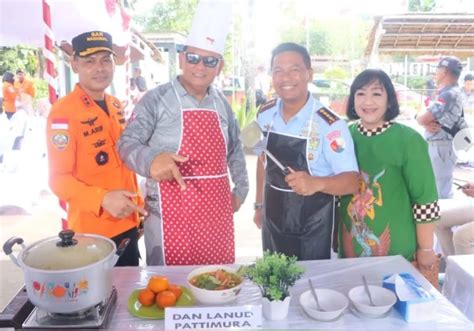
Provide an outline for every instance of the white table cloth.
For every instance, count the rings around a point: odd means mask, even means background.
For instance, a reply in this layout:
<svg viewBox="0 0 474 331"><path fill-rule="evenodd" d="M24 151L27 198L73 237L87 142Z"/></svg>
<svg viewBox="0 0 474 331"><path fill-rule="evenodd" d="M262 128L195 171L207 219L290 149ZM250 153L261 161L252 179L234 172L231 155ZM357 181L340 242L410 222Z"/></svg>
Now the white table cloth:
<svg viewBox="0 0 474 331"><path fill-rule="evenodd" d="M280 321L263 321L263 329L308 329L371 330L473 330L474 326L451 302L444 297L408 262L402 256L381 257L308 261L300 262L306 271L302 278L295 285L291 290L292 295L289 314L286 320ZM337 290L346 295L352 287L362 284L362 275L366 275L370 285L382 285L383 276L401 272L411 272L422 286L436 297L438 310L434 315L434 320L429 322L415 323L408 323L393 309L387 317L378 319L361 318L348 309L339 320L331 322L321 322L311 319L303 310L299 303L299 296L308 289L308 278L312 279L316 287L327 288ZM167 276L171 282L179 284L186 284L186 276L196 266L181 266L177 267L148 267L144 268L130 267L115 268L113 282L118 291L117 308L108 329L117 330L129 330L163 329L164 324L163 320L146 320L132 316L127 310L127 298L135 288L145 287L151 275L158 274ZM258 305L261 301L261 297L258 287L246 280L234 305L253 304Z"/></svg>
<svg viewBox="0 0 474 331"><path fill-rule="evenodd" d="M445 277L445 281L443 287L443 294L472 321L474 321L474 254L469 255L458 255L448 256L447 261Z"/></svg>

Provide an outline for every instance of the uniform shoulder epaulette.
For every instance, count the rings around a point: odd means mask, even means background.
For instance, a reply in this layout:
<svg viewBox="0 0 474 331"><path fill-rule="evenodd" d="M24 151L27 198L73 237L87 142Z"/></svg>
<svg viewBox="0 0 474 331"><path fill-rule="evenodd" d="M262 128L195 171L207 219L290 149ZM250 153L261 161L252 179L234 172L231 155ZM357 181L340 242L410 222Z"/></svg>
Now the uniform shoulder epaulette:
<svg viewBox="0 0 474 331"><path fill-rule="evenodd" d="M276 98L269 101L268 101L260 106L259 109L258 113L261 113L269 109L274 107L276 105L277 101L277 99Z"/></svg>
<svg viewBox="0 0 474 331"><path fill-rule="evenodd" d="M332 124L340 119L338 115L331 110L325 107L323 107L318 110L317 109L317 114L327 123L330 125L332 125Z"/></svg>

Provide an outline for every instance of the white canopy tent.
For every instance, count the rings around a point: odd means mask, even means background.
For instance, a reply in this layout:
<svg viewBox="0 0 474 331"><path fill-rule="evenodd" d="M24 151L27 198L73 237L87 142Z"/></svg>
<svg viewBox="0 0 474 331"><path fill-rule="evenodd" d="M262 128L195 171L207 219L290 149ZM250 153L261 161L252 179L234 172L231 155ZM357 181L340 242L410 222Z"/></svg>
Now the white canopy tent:
<svg viewBox="0 0 474 331"><path fill-rule="evenodd" d="M0 0L0 46L8 46L25 45L43 48L45 57L55 63L56 71L59 76L59 82L53 78L54 71L48 70L44 73L44 79L56 90L60 96L67 92L66 84L67 80L64 67L56 61L63 59L62 55L58 58L45 48L45 36L48 36L56 47L60 48L68 54L72 53L70 42L72 38L81 33L96 30L105 31L112 35L114 43L114 48L118 56L116 64L122 64L130 58L130 52L126 53L127 47L131 41L130 30L128 26L130 18L120 6L117 0ZM116 71L116 92L121 98L125 98L126 77L130 73L125 69ZM49 4L50 22L51 30L46 23L43 3ZM50 91L50 102L52 97Z"/></svg>
<svg viewBox="0 0 474 331"><path fill-rule="evenodd" d="M51 16L51 27L57 46L63 41L69 42L73 37L83 32L99 30L112 34L115 45L124 46L129 42L129 34L125 32L122 25L123 21L120 7L115 0L49 0ZM46 32L41 0L0 0L0 46L12 46L23 44L39 47L44 47L44 36Z"/></svg>

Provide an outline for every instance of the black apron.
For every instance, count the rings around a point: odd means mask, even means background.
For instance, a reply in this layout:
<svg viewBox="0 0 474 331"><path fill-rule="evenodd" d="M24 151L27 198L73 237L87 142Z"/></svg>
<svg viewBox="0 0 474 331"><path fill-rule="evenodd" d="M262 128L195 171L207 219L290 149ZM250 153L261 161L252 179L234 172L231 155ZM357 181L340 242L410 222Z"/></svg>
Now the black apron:
<svg viewBox="0 0 474 331"><path fill-rule="evenodd" d="M284 180L284 176L281 170L271 159L267 158L265 186L265 216L262 228L262 239L263 249L283 253L289 256L295 255L300 260L330 259L333 226L334 196L319 192L309 196L304 196L294 193ZM311 174L306 156L307 144L307 138L300 138L269 131L267 139L267 148L283 165L291 167L294 171L306 171Z"/></svg>

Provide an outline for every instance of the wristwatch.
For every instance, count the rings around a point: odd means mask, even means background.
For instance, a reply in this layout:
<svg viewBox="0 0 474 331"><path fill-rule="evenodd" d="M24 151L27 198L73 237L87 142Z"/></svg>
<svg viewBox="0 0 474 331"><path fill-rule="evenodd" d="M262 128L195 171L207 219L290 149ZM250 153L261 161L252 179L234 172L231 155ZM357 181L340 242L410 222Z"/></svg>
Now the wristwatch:
<svg viewBox="0 0 474 331"><path fill-rule="evenodd" d="M263 203L259 203L255 202L254 205L254 210L262 209L263 207Z"/></svg>

